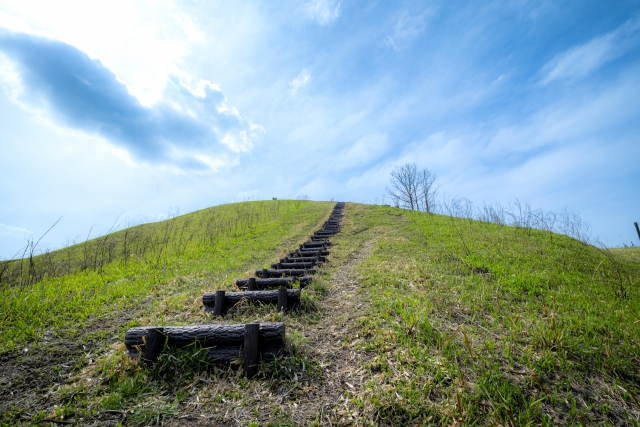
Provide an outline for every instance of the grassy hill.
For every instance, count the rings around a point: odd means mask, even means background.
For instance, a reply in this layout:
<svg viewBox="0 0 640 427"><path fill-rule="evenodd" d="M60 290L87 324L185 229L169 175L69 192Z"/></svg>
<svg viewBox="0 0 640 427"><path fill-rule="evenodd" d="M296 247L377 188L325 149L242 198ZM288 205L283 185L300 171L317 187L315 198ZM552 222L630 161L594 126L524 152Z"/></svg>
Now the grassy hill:
<svg viewBox="0 0 640 427"><path fill-rule="evenodd" d="M220 206L162 222L135 227L21 263L3 264L0 336L0 396L3 425L27 424L44 419L71 420L82 425L187 425L235 423L241 425L533 425L638 425L640 410L640 256L638 248L603 250L559 234L377 206L347 204L342 232L334 237L330 263L305 291L302 312L280 314L267 307L243 307L222 319L210 319L201 311L199 298L203 291L232 288L234 279L251 275L253 269L265 267L302 241L327 218L334 204L299 201L265 201ZM245 381L236 370L209 365L197 352L167 354L149 371L123 355L122 337L127 327L156 324L230 323L255 321L285 321L290 345L287 357L261 366L258 380Z"/></svg>

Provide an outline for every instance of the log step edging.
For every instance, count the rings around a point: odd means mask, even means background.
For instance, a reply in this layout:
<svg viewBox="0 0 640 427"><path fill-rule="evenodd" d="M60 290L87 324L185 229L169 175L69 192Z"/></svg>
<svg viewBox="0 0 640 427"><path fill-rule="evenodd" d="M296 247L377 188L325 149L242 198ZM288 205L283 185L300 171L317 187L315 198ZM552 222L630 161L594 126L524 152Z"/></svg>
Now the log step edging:
<svg viewBox="0 0 640 427"><path fill-rule="evenodd" d="M219 325L214 324L186 326L157 326L130 328L125 334L125 345L129 356L135 357L142 354L146 364L154 364L160 352L164 347L164 342L170 348L183 348L199 344L208 353L208 357L219 363L229 363L238 359L247 359L247 354L243 354L245 349L249 349L246 340L246 329L257 329L251 343L257 350L255 357L270 360L284 353L286 340L284 322L270 322L269 323L251 324ZM245 374L250 375L245 367Z"/></svg>
<svg viewBox="0 0 640 427"><path fill-rule="evenodd" d="M294 251L290 251L289 254L290 256L294 256L299 254L302 255L308 256L317 255L319 254L325 256L330 255L330 251L329 250L325 250L321 248L311 248L306 250L302 249L298 249Z"/></svg>
<svg viewBox="0 0 640 427"><path fill-rule="evenodd" d="M262 290L260 291L228 292L224 291L205 293L202 298L202 301L206 311L214 311L214 315L221 315L227 312L243 301L253 304L259 303L262 304L279 304L280 290ZM286 293L286 306L290 309L294 309L298 307L300 303L300 289L285 289ZM223 301L219 309L216 305L219 295L223 296Z"/></svg>
<svg viewBox="0 0 640 427"><path fill-rule="evenodd" d="M269 288L278 288L284 286L291 289L294 283L299 283L302 288L313 280L310 276L303 276L301 277L292 277L270 278L258 278L244 279L236 280L236 286L242 289L248 288L249 282L251 279L255 280L256 290L261 290ZM295 264L301 266L304 264Z"/></svg>
<svg viewBox="0 0 640 427"><path fill-rule="evenodd" d="M282 269L278 270L274 269L262 269L255 271L255 276L262 278L273 278L292 277L296 277L307 276L312 275L316 273L316 269Z"/></svg>
<svg viewBox="0 0 640 427"><path fill-rule="evenodd" d="M284 262L310 262L315 261L324 262L328 261L326 257L321 255L313 256L299 256L291 255L293 256L286 257L282 259L281 260L282 263L284 259Z"/></svg>
<svg viewBox="0 0 640 427"><path fill-rule="evenodd" d="M275 263L271 265L272 268L277 270L282 269L310 269L315 266L323 263L311 262L301 262L297 263Z"/></svg>
<svg viewBox="0 0 640 427"><path fill-rule="evenodd" d="M322 248L326 246L330 246L332 242L306 242L300 245L300 249L307 248Z"/></svg>

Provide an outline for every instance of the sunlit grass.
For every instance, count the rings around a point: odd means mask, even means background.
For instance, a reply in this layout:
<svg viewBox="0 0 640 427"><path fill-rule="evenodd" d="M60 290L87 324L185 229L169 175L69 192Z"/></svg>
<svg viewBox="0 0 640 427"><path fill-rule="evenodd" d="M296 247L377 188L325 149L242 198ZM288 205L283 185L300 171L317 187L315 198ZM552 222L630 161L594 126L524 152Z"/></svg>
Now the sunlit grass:
<svg viewBox="0 0 640 427"><path fill-rule="evenodd" d="M332 204L300 201L269 201L225 205L164 221L136 227L137 239L131 239L133 231L123 230L112 236L106 236L100 239L116 242L112 261L103 263L97 268L89 268L70 274L51 275L29 286L4 285L0 291L0 334L0 353L10 351L21 345L41 340L45 334L75 336L92 321L97 321L127 307L139 306L143 300L162 308L148 310L151 320L161 320L158 316L169 316L174 312L184 314L185 304L190 305L206 290L233 289L235 279L242 273L249 274L254 268L263 268L292 246L292 241L300 240L328 214ZM89 249L84 249L85 243L50 254L54 262L74 258L82 261L87 253L87 259L93 259L104 254L91 253L102 250L98 239L89 243ZM128 233L129 239L126 259L122 254L124 246L123 236Z"/></svg>
<svg viewBox="0 0 640 427"><path fill-rule="evenodd" d="M143 256L133 253L84 271L48 278L31 286L3 288L2 348L6 353L52 332L61 336L91 337L104 343L95 363L79 362L73 376L56 393L56 407L32 413L29 419L109 419L129 425L154 425L201 403L212 413L233 408L251 408L275 394L323 380L321 367L305 350L312 344L301 331L318 323L324 314L323 299L332 289L329 272L345 264L365 246L374 243L373 254L358 266L360 291L365 307L354 328L360 335L359 349L373 355L364 367L369 375L364 392L345 396L363 415L362 424L385 425L637 425L640 411L640 268L638 248L603 249L557 234L383 207L348 204L341 232L335 236L327 271L322 267L302 296L300 312L277 313L271 306L242 306L221 319L208 318L201 309L201 292L233 288L233 281L267 265L298 244L327 217L333 203L279 202L279 212L272 201L218 207L214 217L227 219L211 234L204 228L206 211L171 220L175 224L155 223L147 241L158 243ZM120 335L127 326L160 324L231 323L284 321L287 326L288 354L274 362L262 364L256 381L242 379L241 370L211 364L198 350L165 352L151 371L125 355L120 341L112 346L99 329L92 333L91 324L114 319L117 313L136 314L121 324ZM274 404L272 425L294 425L289 413ZM5 425L12 425L26 409L13 406L2 415ZM228 218L245 213L245 220L234 223ZM179 239L195 226L195 237ZM82 246L71 249L83 260Z"/></svg>
<svg viewBox="0 0 640 427"><path fill-rule="evenodd" d="M336 238L341 245L357 245L375 233L380 234L374 254L360 266L363 289L372 304L367 316L361 319L361 328L369 339L362 347L378 355L369 367L371 374L367 396L359 404L374 407L378 418L396 426L425 419L434 424L551 425L555 423L627 423L637 418L640 389L640 266L631 250L612 251L613 258L597 248L564 236L536 230L529 230L382 207L353 206L348 215L358 216L358 226L369 230L351 237L347 231Z"/></svg>

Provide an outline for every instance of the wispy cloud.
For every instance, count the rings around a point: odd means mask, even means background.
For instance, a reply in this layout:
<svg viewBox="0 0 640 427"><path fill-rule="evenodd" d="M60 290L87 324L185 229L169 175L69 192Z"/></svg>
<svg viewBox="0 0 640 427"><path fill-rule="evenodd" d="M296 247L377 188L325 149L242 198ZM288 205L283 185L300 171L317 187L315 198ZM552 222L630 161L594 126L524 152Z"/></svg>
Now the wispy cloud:
<svg viewBox="0 0 640 427"><path fill-rule="evenodd" d="M183 169L215 169L230 161L230 155L250 150L255 139L262 129L243 118L235 108L229 106L225 96L217 85L203 80L192 86L189 75L171 76L162 101L150 107L142 104L113 73L101 63L73 46L35 35L0 30L0 50L13 64L18 76L20 88L12 92L19 102L41 112L56 123L91 134L96 134L125 149L137 159L152 163L168 164Z"/></svg>
<svg viewBox="0 0 640 427"><path fill-rule="evenodd" d="M298 92L298 90L305 86L310 80L311 76L306 69L303 69L299 75L291 81L289 83L291 94L294 95Z"/></svg>
<svg viewBox="0 0 640 427"><path fill-rule="evenodd" d="M15 235L17 234L21 235L25 235L30 232L26 229L21 228L8 225L1 223L0 224L0 235Z"/></svg>
<svg viewBox="0 0 640 427"><path fill-rule="evenodd" d="M546 84L554 80L576 78L584 76L594 71L606 63L622 56L640 43L640 18L628 21L613 31L591 39L585 43L571 48L559 54L546 64L542 70L545 75L541 83Z"/></svg>
<svg viewBox="0 0 640 427"><path fill-rule="evenodd" d="M311 0L311 1L304 3L301 8L308 18L315 21L321 26L325 26L332 23L339 17L341 2L337 2L334 0Z"/></svg>
<svg viewBox="0 0 640 427"><path fill-rule="evenodd" d="M402 13L389 33L384 39L384 43L386 46L391 47L395 50L400 50L405 47L408 43L424 31L426 26L425 21L426 17L432 14L433 10L427 10L418 15L413 15L406 11Z"/></svg>
<svg viewBox="0 0 640 427"><path fill-rule="evenodd" d="M357 168L369 165L383 156L389 151L390 145L386 134L371 134L363 137L358 140L349 147L337 153L334 157L334 169L339 170L343 170L351 168Z"/></svg>

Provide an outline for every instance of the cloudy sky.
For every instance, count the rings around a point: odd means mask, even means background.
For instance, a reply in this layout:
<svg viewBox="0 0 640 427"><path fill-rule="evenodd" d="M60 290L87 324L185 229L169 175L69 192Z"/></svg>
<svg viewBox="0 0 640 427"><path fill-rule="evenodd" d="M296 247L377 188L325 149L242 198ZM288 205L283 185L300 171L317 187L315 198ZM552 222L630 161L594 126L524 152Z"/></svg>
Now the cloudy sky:
<svg viewBox="0 0 640 427"><path fill-rule="evenodd" d="M543 210L572 210L592 225L594 236L612 246L637 240L632 221L640 221L640 7L639 1L424 1L384 2L349 0L269 1L9 1L0 2L0 258L12 257L32 234L38 236L62 216L44 243L53 248L106 231L120 215L119 223L149 221L230 201L307 196L313 200L377 201L383 194L393 165L412 162L437 172L442 194L505 204L517 198Z"/></svg>

